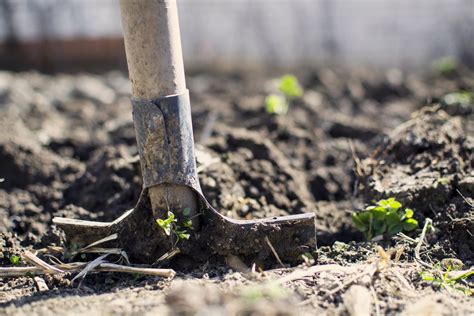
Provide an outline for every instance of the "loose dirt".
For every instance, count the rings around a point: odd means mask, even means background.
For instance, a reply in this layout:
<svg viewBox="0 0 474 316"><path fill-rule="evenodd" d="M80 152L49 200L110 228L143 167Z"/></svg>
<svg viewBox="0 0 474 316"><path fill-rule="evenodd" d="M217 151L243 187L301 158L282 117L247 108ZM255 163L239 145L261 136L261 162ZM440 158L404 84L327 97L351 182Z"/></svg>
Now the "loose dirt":
<svg viewBox="0 0 474 316"><path fill-rule="evenodd" d="M263 103L276 72L193 73L187 79L191 95L199 174L203 192L214 207L227 216L246 219L312 212L317 216L318 250L313 261L298 266L259 272L239 272L231 262L190 266L173 280L115 273L89 274L78 287L78 282L71 284L73 274L42 276L49 289L40 293L32 276L0 279L0 314L130 314L343 314L355 315L364 309L376 314L467 314L474 313L474 300L459 291L440 288L422 279L420 273L428 269L415 262L414 250L421 228L408 237L366 242L351 223L351 212L381 198L394 196L407 207L412 207L421 227L428 217L434 221L434 231L429 233L421 249L421 260L433 265L448 257L462 260L465 269L472 268L474 260L474 232L473 105L445 105L440 101L448 93L474 89L473 75L464 69L451 76L405 74L397 70L386 71L318 69L295 71L305 90L303 97L292 102L287 115L277 116L266 113ZM53 75L0 72L0 178L5 179L0 184L0 266L11 266L10 258L27 248L37 249L61 243L61 233L50 224L54 216L109 221L134 206L140 193L141 179L129 98L129 83L124 73L112 72L101 75Z"/></svg>

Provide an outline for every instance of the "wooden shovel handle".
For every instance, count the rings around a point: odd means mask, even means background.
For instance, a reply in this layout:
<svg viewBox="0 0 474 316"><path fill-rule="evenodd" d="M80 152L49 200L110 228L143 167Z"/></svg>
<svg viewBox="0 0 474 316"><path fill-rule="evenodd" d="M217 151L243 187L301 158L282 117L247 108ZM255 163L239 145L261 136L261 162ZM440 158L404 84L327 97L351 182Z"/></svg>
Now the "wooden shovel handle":
<svg viewBox="0 0 474 316"><path fill-rule="evenodd" d="M186 87L182 54L180 33L176 0L120 0L124 38L130 79L132 86L132 95L136 98L149 100L171 95L180 94L186 91ZM189 208L192 215L196 213L198 206L196 197L193 191L187 187L170 184L164 184L149 188L149 194L153 209L157 216L161 217L166 210L179 211L185 208ZM193 225L198 225L193 220Z"/></svg>
<svg viewBox="0 0 474 316"><path fill-rule="evenodd" d="M132 93L134 97L150 100L165 96L183 93L186 89L177 6L176 0L120 0L122 21L125 44L129 74L132 85Z"/></svg>

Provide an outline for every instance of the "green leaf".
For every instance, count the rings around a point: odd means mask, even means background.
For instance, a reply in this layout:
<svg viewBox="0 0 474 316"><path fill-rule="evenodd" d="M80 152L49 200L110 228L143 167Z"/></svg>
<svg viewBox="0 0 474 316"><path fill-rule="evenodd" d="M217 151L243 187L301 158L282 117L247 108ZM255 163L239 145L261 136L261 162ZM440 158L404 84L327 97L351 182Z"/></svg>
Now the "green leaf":
<svg viewBox="0 0 474 316"><path fill-rule="evenodd" d="M183 222L183 226L190 229L193 229L193 225L191 220L189 219L188 219Z"/></svg>
<svg viewBox="0 0 474 316"><path fill-rule="evenodd" d="M354 213L356 212L352 213L352 220L357 229L363 232L368 230L369 226L362 220L361 215L363 213Z"/></svg>
<svg viewBox="0 0 474 316"><path fill-rule="evenodd" d="M374 229L373 235L374 237L382 235L387 231L387 225L382 221L374 221L373 226L373 231Z"/></svg>
<svg viewBox="0 0 474 316"><path fill-rule="evenodd" d="M282 76L279 81L278 86L279 91L283 93L285 96L290 98L299 97L303 94L303 90L300 85L297 79L294 75L287 74L287 75Z"/></svg>
<svg viewBox="0 0 474 316"><path fill-rule="evenodd" d="M428 272L424 271L420 273L422 280L430 282L433 282L435 279L434 275Z"/></svg>
<svg viewBox="0 0 474 316"><path fill-rule="evenodd" d="M396 211L388 211L386 215L386 221L389 227L391 226L398 225L402 222L401 221L399 215Z"/></svg>
<svg viewBox="0 0 474 316"><path fill-rule="evenodd" d="M411 231L417 228L418 226L418 221L412 218L408 218L410 219L406 219L403 223L403 229L406 231Z"/></svg>
<svg viewBox="0 0 474 316"><path fill-rule="evenodd" d="M20 264L21 260L21 257L16 255L11 255L9 258L11 264L15 266Z"/></svg>
<svg viewBox="0 0 474 316"><path fill-rule="evenodd" d="M354 223L358 229L362 231L366 231L370 229L372 218L372 214L369 212L367 212L363 211L365 212L354 213L352 214Z"/></svg>
<svg viewBox="0 0 474 316"><path fill-rule="evenodd" d="M271 94L266 97L265 101L265 105L267 113L272 114L282 115L287 113L288 109L288 104L285 98L282 96L274 94Z"/></svg>
<svg viewBox="0 0 474 316"><path fill-rule="evenodd" d="M189 217L187 216L189 216L191 212L190 208L186 207L188 208L184 208L182 212L183 216Z"/></svg>
<svg viewBox="0 0 474 316"><path fill-rule="evenodd" d="M393 210L399 210L397 209L401 208L402 204L394 199L393 197L389 202L388 207Z"/></svg>
<svg viewBox="0 0 474 316"><path fill-rule="evenodd" d="M467 106L473 103L474 103L474 95L471 93L466 91L462 91L460 92L456 92L450 93L444 96L442 100L443 104L447 105L448 106L456 105Z"/></svg>
<svg viewBox="0 0 474 316"><path fill-rule="evenodd" d="M377 220L375 218L372 224L373 228L377 230L381 229L385 230L387 227L386 222L382 220Z"/></svg>
<svg viewBox="0 0 474 316"><path fill-rule="evenodd" d="M160 228L161 227L165 232L165 234L169 236L171 233L171 225L164 220L160 219L157 219L156 222Z"/></svg>
<svg viewBox="0 0 474 316"><path fill-rule="evenodd" d="M165 219L157 219L156 222L158 226L162 228L165 232L165 234L169 236L171 234L172 224L177 221L176 220L173 212L168 212L168 217Z"/></svg>
<svg viewBox="0 0 474 316"><path fill-rule="evenodd" d="M403 228L402 224L398 223L399 224L395 224L388 227L387 233L391 236L393 236L397 234L403 230Z"/></svg>
<svg viewBox="0 0 474 316"><path fill-rule="evenodd" d="M377 207L373 209L372 212L374 219L378 220L382 220L382 222L385 218L387 213L386 210L381 207Z"/></svg>
<svg viewBox="0 0 474 316"><path fill-rule="evenodd" d="M447 75L451 74L455 71L458 66L458 63L456 59L452 57L448 56L437 59L433 62L432 67L435 72L441 75Z"/></svg>
<svg viewBox="0 0 474 316"><path fill-rule="evenodd" d="M178 240L188 240L190 238L190 234L188 233L186 232L188 231L182 230L176 230L175 232L178 238Z"/></svg>
<svg viewBox="0 0 474 316"><path fill-rule="evenodd" d="M413 217L414 213L415 212L411 209L407 208L406 210L405 208L405 217L408 218L408 219Z"/></svg>

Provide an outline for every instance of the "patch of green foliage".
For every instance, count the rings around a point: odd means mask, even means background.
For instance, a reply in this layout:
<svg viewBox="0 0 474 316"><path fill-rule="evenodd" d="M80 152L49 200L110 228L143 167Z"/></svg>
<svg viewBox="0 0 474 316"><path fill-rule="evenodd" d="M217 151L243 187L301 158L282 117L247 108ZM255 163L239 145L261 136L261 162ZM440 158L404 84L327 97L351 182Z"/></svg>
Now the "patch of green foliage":
<svg viewBox="0 0 474 316"><path fill-rule="evenodd" d="M433 69L437 74L445 76L453 74L456 70L458 66L458 63L456 59L452 57L446 56L448 57L443 57L436 60L432 63L432 67Z"/></svg>
<svg viewBox="0 0 474 316"><path fill-rule="evenodd" d="M408 232L417 228L418 224L417 220L413 219L414 211L408 208L402 209L402 204L394 198L390 198L380 200L374 205L366 207L362 212L352 212L352 220L357 229L364 233L367 240L370 240L377 236L385 235L392 236L400 232Z"/></svg>
<svg viewBox="0 0 474 316"><path fill-rule="evenodd" d="M422 280L428 282L437 287L442 288L448 290L455 290L460 292L466 295L470 296L474 294L474 290L467 285L463 284L469 277L474 276L474 270L470 270L462 272L455 274L451 273L451 271L461 270L463 265L461 261L457 259L451 259L443 259L441 263L436 265L434 270L430 271L423 271L420 273Z"/></svg>
<svg viewBox="0 0 474 316"><path fill-rule="evenodd" d="M169 211L167 215L169 216L165 219L157 219L156 222L158 225L158 226L162 228L167 236L170 236L173 229L173 225L176 221L176 219L174 213Z"/></svg>
<svg viewBox="0 0 474 316"><path fill-rule="evenodd" d="M295 98L301 97L303 94L303 90L296 77L290 74L287 74L278 79L277 86L278 93L273 93L267 96L265 100L265 107L267 112L271 114L275 114L280 115L286 114L288 110L290 101Z"/></svg>
<svg viewBox="0 0 474 316"><path fill-rule="evenodd" d="M301 97L303 93L303 90L300 85L297 78L293 75L289 74L286 74L279 79L278 86L278 90L286 96L286 97L291 98Z"/></svg>
<svg viewBox="0 0 474 316"><path fill-rule="evenodd" d="M265 101L265 105L267 113L281 115L286 114L289 106L287 101L285 97L280 95L275 94L271 94L266 97Z"/></svg>
<svg viewBox="0 0 474 316"><path fill-rule="evenodd" d="M20 264L21 262L21 257L17 255L11 255L9 258L9 260L11 264L11 265L16 266Z"/></svg>
<svg viewBox="0 0 474 316"><path fill-rule="evenodd" d="M162 228L167 236L171 236L172 232L176 237L178 242L184 240L189 240L190 236L189 230L192 230L193 228L191 219L188 218L183 221L182 226L178 224L174 213L168 210L167 218L163 219L157 219L156 222L159 227ZM190 215L190 208L184 208L182 214L186 217Z"/></svg>
<svg viewBox="0 0 474 316"><path fill-rule="evenodd" d="M457 92L449 93L442 98L442 103L445 105L450 106L457 105L466 107L471 105L474 104L474 95L472 92L464 91L461 91Z"/></svg>

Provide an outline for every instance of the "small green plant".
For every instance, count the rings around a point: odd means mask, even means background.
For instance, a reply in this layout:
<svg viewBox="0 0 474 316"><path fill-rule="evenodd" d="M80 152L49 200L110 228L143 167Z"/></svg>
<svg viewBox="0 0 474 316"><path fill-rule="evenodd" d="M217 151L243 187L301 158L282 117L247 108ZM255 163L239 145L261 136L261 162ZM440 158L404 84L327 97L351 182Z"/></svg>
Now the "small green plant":
<svg viewBox="0 0 474 316"><path fill-rule="evenodd" d="M466 295L470 296L474 294L474 292L468 285L461 284L470 277L474 275L474 270L460 271L456 274L451 272L461 269L463 265L460 260L454 259L443 259L440 264L435 265L435 269L431 271L423 271L419 274L423 280L430 283L435 286L449 290L454 290L459 291Z"/></svg>
<svg viewBox="0 0 474 316"><path fill-rule="evenodd" d="M177 222L176 221L175 216L173 212L168 211L168 217L165 219L157 219L156 222L160 228L161 227L163 229L166 235L170 236L173 229L173 224Z"/></svg>
<svg viewBox="0 0 474 316"><path fill-rule="evenodd" d="M279 79L278 86L278 90L286 96L286 97L291 98L301 97L303 93L303 90L300 85L297 78L293 75L289 74L286 74Z"/></svg>
<svg viewBox="0 0 474 316"><path fill-rule="evenodd" d="M383 199L377 202L376 205L366 207L362 212L352 212L352 220L357 229L364 233L367 240L370 240L377 236L385 235L392 236L403 231L408 232L418 228L418 221L412 218L414 214L413 210L408 208L402 209L402 204L394 198L389 198L387 199Z"/></svg>
<svg viewBox="0 0 474 316"><path fill-rule="evenodd" d="M287 74L278 79L276 87L279 92L270 94L266 97L265 102L266 111L271 114L275 114L279 115L286 114L288 110L290 101L295 98L301 97L303 93L303 90L295 76L290 74Z"/></svg>
<svg viewBox="0 0 474 316"><path fill-rule="evenodd" d="M454 73L458 66L457 60L455 58L447 56L448 57L443 57L438 59L433 62L432 67L434 71L438 74L446 76Z"/></svg>
<svg viewBox="0 0 474 316"><path fill-rule="evenodd" d="M273 114L282 115L287 113L289 105L285 97L281 95L273 94L271 94L266 97L265 101L266 111L271 114Z"/></svg>
<svg viewBox="0 0 474 316"><path fill-rule="evenodd" d="M188 240L190 238L190 234L188 231L193 229L192 223L191 219L188 218L184 220L182 226L177 224L177 220L174 213L168 210L167 218L163 219L157 219L156 222L158 226L164 230L165 234L169 236L173 233L177 238L177 242L184 240ZM190 216L190 209L186 207L183 211L183 216Z"/></svg>
<svg viewBox="0 0 474 316"><path fill-rule="evenodd" d="M456 105L466 107L474 104L474 94L470 92L466 91L461 91L457 92L449 93L442 98L442 103L447 106L454 106Z"/></svg>
<svg viewBox="0 0 474 316"><path fill-rule="evenodd" d="M11 255L9 258L9 260L11 264L12 265L16 266L20 264L21 262L21 257L17 255Z"/></svg>

